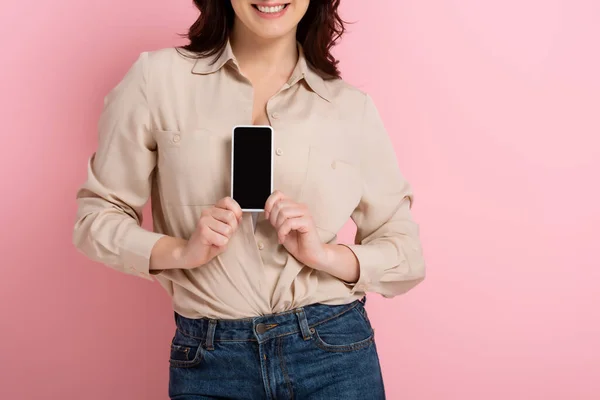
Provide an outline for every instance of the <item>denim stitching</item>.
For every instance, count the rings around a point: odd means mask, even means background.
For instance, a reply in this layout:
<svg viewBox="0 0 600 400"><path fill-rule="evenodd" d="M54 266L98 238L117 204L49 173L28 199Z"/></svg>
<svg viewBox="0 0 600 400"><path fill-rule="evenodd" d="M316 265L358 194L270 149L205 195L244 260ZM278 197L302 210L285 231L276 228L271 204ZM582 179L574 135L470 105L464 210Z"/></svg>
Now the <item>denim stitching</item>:
<svg viewBox="0 0 600 400"><path fill-rule="evenodd" d="M312 328L339 317L355 308L360 304L357 303L352 305L338 313L330 317L323 320L316 322L308 327ZM216 339L215 337L214 341L225 342L258 342L258 340L254 338L248 339ZM195 339L202 341L203 338L195 336L179 327L176 327L177 330L186 336ZM288 332L278 335L272 337L272 339L296 334L301 331L297 328L296 330ZM278 314L279 315L285 315L295 313L298 311L296 310L293 310ZM246 320L251 321L252 319L247 318L240 321Z"/></svg>
<svg viewBox="0 0 600 400"><path fill-rule="evenodd" d="M280 364L282 371L284 375L284 380L288 389L290 395L290 399L293 400L294 398L292 385L288 373L283 356L283 341L282 337L278 337L278 355L280 360Z"/></svg>
<svg viewBox="0 0 600 400"><path fill-rule="evenodd" d="M351 311L354 308L358 306L358 304L355 304L337 314L334 315L324 320L317 322L310 326L311 327L315 327L326 322L328 322L334 319L339 317L347 312Z"/></svg>
<svg viewBox="0 0 600 400"><path fill-rule="evenodd" d="M363 314L359 310L355 308L354 310L359 314L359 318L366 329L370 331L372 330L372 328L367 321L367 320Z"/></svg>
<svg viewBox="0 0 600 400"><path fill-rule="evenodd" d="M189 361L189 353L191 348L190 347L177 345L172 343L171 346L171 351L180 351L185 353L186 359L187 360Z"/></svg>
<svg viewBox="0 0 600 400"><path fill-rule="evenodd" d="M191 338L196 339L202 342L203 338L195 336L188 332L178 327L176 327L177 330L184 335Z"/></svg>
<svg viewBox="0 0 600 400"><path fill-rule="evenodd" d="M374 340L374 335L372 334L368 338L358 342L348 345L331 345L326 343L320 338L319 334L315 330L315 344L320 348L325 351L330 352L350 352L359 350L368 347Z"/></svg>
<svg viewBox="0 0 600 400"><path fill-rule="evenodd" d="M264 360L265 364L265 369L264 367L266 374L267 384L269 392L267 394L269 398L272 398L273 396L273 390L271 386L269 375L269 369L267 363L266 364L267 358L266 360L263 356L261 362L261 364ZM259 358L260 356L260 349L259 351ZM266 357L266 352L265 355ZM261 370L262 372L262 367Z"/></svg>
<svg viewBox="0 0 600 400"><path fill-rule="evenodd" d="M169 361L172 367L181 368L189 368L198 366L201 362L203 358L203 357L201 349L203 349L199 345L193 360L186 361L176 360L170 358Z"/></svg>

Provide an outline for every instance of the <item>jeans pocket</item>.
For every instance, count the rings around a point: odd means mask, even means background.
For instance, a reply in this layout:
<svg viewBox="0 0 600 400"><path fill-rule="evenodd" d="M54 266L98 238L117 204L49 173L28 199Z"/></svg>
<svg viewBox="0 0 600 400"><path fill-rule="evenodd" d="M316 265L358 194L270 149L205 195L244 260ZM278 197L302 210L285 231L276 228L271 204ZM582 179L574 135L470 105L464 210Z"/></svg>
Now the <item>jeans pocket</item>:
<svg viewBox="0 0 600 400"><path fill-rule="evenodd" d="M201 343L198 339L187 335L178 330L177 330L172 340L170 348L170 355L169 360L171 367L178 368L186 368L198 366L201 362L203 357L203 349Z"/></svg>
<svg viewBox="0 0 600 400"><path fill-rule="evenodd" d="M316 329L313 330L314 338L317 346L321 349L330 352L347 352L356 351L364 348L369 346L374 340L374 336L372 333L364 339L359 341L353 341L347 344L332 344L326 341L321 337ZM348 342L347 340L343 342Z"/></svg>
<svg viewBox="0 0 600 400"><path fill-rule="evenodd" d="M311 330L314 342L320 349L330 352L349 352L359 350L370 346L374 341L374 332L370 325L365 320L360 312L355 312L356 306L343 314L329 321L315 325Z"/></svg>

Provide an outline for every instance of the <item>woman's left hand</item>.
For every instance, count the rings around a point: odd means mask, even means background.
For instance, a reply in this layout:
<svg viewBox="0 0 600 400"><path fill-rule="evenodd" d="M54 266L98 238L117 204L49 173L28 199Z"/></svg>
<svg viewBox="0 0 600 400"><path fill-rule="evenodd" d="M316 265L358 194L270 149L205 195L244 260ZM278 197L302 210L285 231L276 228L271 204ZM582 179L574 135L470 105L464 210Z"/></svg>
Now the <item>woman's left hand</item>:
<svg viewBox="0 0 600 400"><path fill-rule="evenodd" d="M328 252L325 244L321 242L315 223L306 205L298 203L292 200L279 191L275 191L269 197L265 205L265 216L271 223L277 231L279 241L287 250L292 255L301 262L310 267L316 269L321 269L328 264Z"/></svg>

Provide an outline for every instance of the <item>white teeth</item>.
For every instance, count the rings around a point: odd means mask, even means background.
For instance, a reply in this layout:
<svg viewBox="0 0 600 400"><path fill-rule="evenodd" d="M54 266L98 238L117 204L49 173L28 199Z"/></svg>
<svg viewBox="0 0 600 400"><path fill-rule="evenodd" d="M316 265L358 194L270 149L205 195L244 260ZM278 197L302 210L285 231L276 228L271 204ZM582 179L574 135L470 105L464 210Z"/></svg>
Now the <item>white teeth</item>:
<svg viewBox="0 0 600 400"><path fill-rule="evenodd" d="M285 7L285 5L273 6L269 7L257 5L258 10L263 13L277 13L282 11Z"/></svg>

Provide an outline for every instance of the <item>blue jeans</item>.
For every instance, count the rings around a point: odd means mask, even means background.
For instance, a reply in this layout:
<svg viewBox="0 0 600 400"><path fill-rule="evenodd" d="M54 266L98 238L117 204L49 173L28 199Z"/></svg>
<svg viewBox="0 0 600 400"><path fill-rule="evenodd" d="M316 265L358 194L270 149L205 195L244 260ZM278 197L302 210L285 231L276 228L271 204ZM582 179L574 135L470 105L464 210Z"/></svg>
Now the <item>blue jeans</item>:
<svg viewBox="0 0 600 400"><path fill-rule="evenodd" d="M229 320L189 319L175 313L177 329L171 344L170 365L169 396L174 400L227 399L345 399L385 399L384 386L372 328L366 313L363 299L346 305L332 306L317 304L278 314L245 319Z"/></svg>

